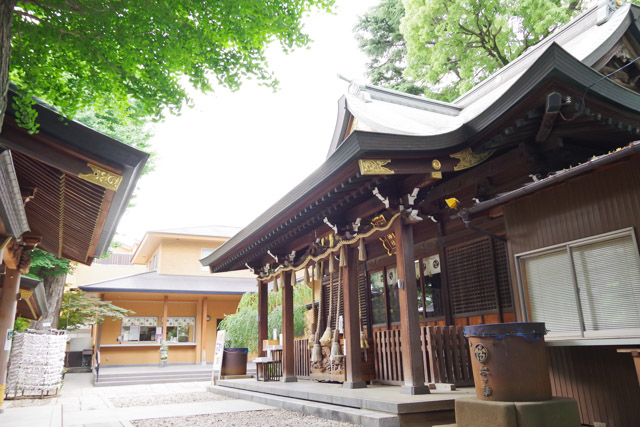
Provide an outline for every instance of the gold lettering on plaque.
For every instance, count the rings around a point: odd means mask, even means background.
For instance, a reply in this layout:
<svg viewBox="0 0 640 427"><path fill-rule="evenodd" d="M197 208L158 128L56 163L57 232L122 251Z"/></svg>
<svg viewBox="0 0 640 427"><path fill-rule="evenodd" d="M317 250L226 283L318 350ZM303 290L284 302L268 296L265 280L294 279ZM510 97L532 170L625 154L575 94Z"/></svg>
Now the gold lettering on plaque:
<svg viewBox="0 0 640 427"><path fill-rule="evenodd" d="M390 233L378 239L382 242L382 243L389 256L395 255L396 251L396 242L394 233ZM373 218L371 222L374 227L382 227L388 223L384 215L380 215Z"/></svg>
<svg viewBox="0 0 640 427"><path fill-rule="evenodd" d="M89 174L79 174L78 177L84 180L95 184L112 191L117 191L122 181L123 177L114 173L104 169L98 166L88 163L88 166L92 169L93 173Z"/></svg>
<svg viewBox="0 0 640 427"><path fill-rule="evenodd" d="M359 162L360 171L362 175L386 175L393 174L396 172L384 166L391 162L391 159L360 159Z"/></svg>

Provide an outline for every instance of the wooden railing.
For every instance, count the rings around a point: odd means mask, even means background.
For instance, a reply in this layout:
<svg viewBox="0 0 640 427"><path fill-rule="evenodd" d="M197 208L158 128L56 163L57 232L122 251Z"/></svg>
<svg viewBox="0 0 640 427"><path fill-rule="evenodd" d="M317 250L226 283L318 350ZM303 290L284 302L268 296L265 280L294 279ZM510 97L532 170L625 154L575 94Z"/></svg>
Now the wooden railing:
<svg viewBox="0 0 640 427"><path fill-rule="evenodd" d="M296 377L301 378L308 378L310 370L310 353L308 345L308 339L296 339L294 342L295 357L294 370Z"/></svg>
<svg viewBox="0 0 640 427"><path fill-rule="evenodd" d="M426 383L450 383L459 386L468 386L473 385L473 378L468 344L461 326L422 326L421 331L422 357ZM403 381L400 329L374 332L374 343L376 379L386 383L398 383Z"/></svg>
<svg viewBox="0 0 640 427"><path fill-rule="evenodd" d="M403 381L403 377L401 353L401 341L399 328L394 330L374 331L374 341L375 367L376 379L386 382L394 383Z"/></svg>

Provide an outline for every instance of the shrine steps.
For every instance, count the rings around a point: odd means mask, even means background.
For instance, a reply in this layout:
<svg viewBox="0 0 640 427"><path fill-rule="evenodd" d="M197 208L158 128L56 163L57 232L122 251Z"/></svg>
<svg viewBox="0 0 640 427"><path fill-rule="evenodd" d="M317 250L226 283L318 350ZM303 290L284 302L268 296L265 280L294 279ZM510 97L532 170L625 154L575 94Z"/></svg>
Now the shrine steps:
<svg viewBox="0 0 640 427"><path fill-rule="evenodd" d="M180 382L192 382L211 381L212 373L212 369L211 365L206 366L198 365L185 365L181 366L169 366L165 367L151 366L129 367L101 367L98 376L93 372L94 386L101 387L127 385L152 384ZM249 375L256 372L248 371Z"/></svg>
<svg viewBox="0 0 640 427"><path fill-rule="evenodd" d="M314 381L302 380L295 382L258 382L254 380L218 380L216 386L208 387L209 391L235 398L244 399L337 421L343 421L368 426L438 426L455 423L455 399L475 395L475 389L465 388L454 391L446 391L436 390L426 395L411 395L401 394L398 386L373 385L360 389L346 389L336 383L319 383Z"/></svg>
<svg viewBox="0 0 640 427"><path fill-rule="evenodd" d="M365 426L376 427L393 427L400 426L399 417L394 414L354 408L281 396L217 386L210 386L206 389L211 392L232 398L246 400L288 410L339 422L346 422Z"/></svg>

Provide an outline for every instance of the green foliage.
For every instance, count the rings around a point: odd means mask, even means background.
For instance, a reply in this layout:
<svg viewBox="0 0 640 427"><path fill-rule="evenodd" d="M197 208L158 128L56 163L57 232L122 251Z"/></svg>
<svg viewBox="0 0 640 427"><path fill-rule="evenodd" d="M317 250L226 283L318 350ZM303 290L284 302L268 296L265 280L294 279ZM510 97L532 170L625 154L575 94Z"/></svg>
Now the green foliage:
<svg viewBox="0 0 640 427"><path fill-rule="evenodd" d="M117 112L111 109L105 110L91 109L80 111L74 119L82 123L91 128L108 136L142 151L151 154L143 169L142 174L144 175L154 170L155 166L156 154L149 143L150 140L153 135L151 124L147 119L141 117L141 112L137 112L129 114L123 118L119 118ZM139 110L139 108L132 107L131 110Z"/></svg>
<svg viewBox="0 0 640 427"><path fill-rule="evenodd" d="M19 317L15 320L13 329L17 332L19 331L23 331L29 328L30 323L31 321L27 319L20 317Z"/></svg>
<svg viewBox="0 0 640 427"><path fill-rule="evenodd" d="M303 31L302 17L312 9L330 10L335 0L243 0L208 2L188 0L137 2L96 0L92 1L53 2L19 1L14 9L11 45L10 78L29 97L34 96L44 99L70 117L90 108L102 111L114 111L114 117L152 117L158 119L169 113L174 114L191 101L183 84L187 80L197 91L212 91L211 79L229 89L237 89L243 80L254 78L266 86L276 87L277 80L268 69L265 51L268 44L278 41L284 51L307 45L310 39ZM136 108L131 108L133 99L137 101Z"/></svg>
<svg viewBox="0 0 640 427"><path fill-rule="evenodd" d="M403 92L418 95L423 93L424 89L411 80L403 76L406 65L405 61L406 51L406 43L400 31L400 24L404 14L404 7L401 0L382 0L378 5L373 7L361 17L353 30L360 49L371 59L367 64L367 75L373 84L397 90Z"/></svg>
<svg viewBox="0 0 640 427"><path fill-rule="evenodd" d="M400 29L406 41L407 54L406 58L407 66L406 75L429 87L428 96L450 101L469 90L497 69L507 64L581 11L583 0L455 0L447 2L436 0L402 0L406 11Z"/></svg>
<svg viewBox="0 0 640 427"><path fill-rule="evenodd" d="M87 296L83 291L77 290L65 292L62 297L61 312L58 323L58 329L74 330L85 324L102 323L106 317L110 317L114 321L119 320L127 316L135 314L134 312L114 305L107 301L103 301L93 297Z"/></svg>
<svg viewBox="0 0 640 427"><path fill-rule="evenodd" d="M258 344L258 293L245 293L240 301L235 314L226 315L219 325L219 330L225 330L227 334L225 343L226 347L247 347L250 353L256 352ZM311 301L311 290L306 286L299 284L294 287L294 335L299 336L304 334L305 324L306 304ZM281 306L282 296L282 289L277 292L268 292L268 305L269 315L268 320L270 337L275 327L280 334L282 329L282 310Z"/></svg>
<svg viewBox="0 0 640 427"><path fill-rule="evenodd" d="M58 258L51 254L36 248L32 252L32 258L28 276L43 280L45 276L52 276L56 277L71 272L71 267L70 262L66 259L62 258Z"/></svg>

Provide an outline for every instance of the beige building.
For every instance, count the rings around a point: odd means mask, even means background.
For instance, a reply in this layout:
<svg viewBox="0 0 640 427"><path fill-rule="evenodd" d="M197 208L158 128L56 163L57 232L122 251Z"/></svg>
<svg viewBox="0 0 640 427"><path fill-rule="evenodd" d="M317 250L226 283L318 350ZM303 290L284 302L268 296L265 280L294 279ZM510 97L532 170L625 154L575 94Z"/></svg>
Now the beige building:
<svg viewBox="0 0 640 427"><path fill-rule="evenodd" d="M209 226L147 232L130 259L134 267L143 267L145 272L78 286L81 289L136 313L122 320L106 321L97 328L95 348L100 351L100 365L155 364L159 362L159 349L161 341L165 339L169 346L168 363L184 364L212 362L216 337L217 324L225 315L234 313L241 296L247 292L255 292L256 288L254 276L248 272L237 272L233 274L211 274L199 264L200 259L214 251L239 229L229 227Z"/></svg>

